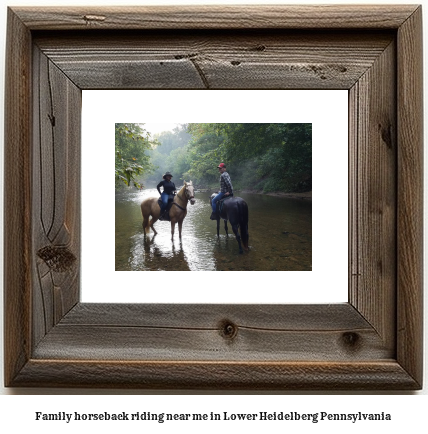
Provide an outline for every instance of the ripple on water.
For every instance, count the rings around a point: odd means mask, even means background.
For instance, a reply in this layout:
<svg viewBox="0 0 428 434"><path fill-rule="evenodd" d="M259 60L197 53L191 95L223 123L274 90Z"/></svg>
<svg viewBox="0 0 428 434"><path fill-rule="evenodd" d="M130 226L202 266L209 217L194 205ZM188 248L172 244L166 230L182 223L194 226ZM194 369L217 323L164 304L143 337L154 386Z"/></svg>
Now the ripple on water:
<svg viewBox="0 0 428 434"><path fill-rule="evenodd" d="M253 270L257 271L292 270L310 271L312 260L312 220L311 203L277 197L245 194L240 195L247 201L249 208L249 230L250 236L249 251L239 255L238 246L230 224L228 224L229 236L225 234L223 221L220 225L220 236L217 237L216 222L209 219L211 211L208 193L197 193L195 206L188 206L188 212L183 224L182 241L178 236L178 226L176 226L174 240L171 240L171 222L155 222L158 233L155 237L152 232L145 237L142 228L142 218L139 204L145 197L158 196L156 189L149 189L130 193L116 197L116 270L131 271L165 270L188 271L214 270L223 271Z"/></svg>

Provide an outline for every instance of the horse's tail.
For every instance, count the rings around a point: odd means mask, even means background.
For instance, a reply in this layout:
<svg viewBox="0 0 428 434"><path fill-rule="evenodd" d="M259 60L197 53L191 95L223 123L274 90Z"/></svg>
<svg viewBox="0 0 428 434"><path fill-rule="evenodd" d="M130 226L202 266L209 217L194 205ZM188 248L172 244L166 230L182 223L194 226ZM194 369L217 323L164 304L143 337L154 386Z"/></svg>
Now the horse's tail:
<svg viewBox="0 0 428 434"><path fill-rule="evenodd" d="M248 222L249 218L248 213L248 207L247 202L243 201L239 203L239 211L240 219L239 223L241 240L246 251L247 249L248 251L249 236L248 227Z"/></svg>

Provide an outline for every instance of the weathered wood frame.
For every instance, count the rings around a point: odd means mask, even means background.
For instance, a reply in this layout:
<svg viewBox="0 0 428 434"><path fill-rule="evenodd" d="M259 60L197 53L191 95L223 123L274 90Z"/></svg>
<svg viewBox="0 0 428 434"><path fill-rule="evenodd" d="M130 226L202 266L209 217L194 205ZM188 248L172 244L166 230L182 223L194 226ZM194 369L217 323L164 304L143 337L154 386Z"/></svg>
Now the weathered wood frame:
<svg viewBox="0 0 428 434"><path fill-rule="evenodd" d="M5 171L5 386L272 389L418 389L422 387L422 34L421 6L365 6L263 6L96 8L14 8L8 10L6 78ZM88 304L79 302L80 209L80 131L81 90L97 88L208 89L349 89L349 302L335 305L112 305Z"/></svg>

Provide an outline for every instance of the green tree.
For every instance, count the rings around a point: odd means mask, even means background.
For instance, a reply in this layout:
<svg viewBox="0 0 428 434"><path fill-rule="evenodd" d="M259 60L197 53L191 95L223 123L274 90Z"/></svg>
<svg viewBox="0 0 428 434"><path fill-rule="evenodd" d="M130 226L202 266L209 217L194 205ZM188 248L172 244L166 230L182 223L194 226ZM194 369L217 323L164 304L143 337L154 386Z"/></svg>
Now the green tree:
<svg viewBox="0 0 428 434"><path fill-rule="evenodd" d="M254 189L266 192L275 191L309 191L312 187L312 124L260 123L247 123L243 124L227 123L194 123L181 125L171 132L165 132L157 135L158 145L150 150L149 154L157 169L148 180L157 182L166 170L173 172L174 180L191 179L200 186L217 187L219 178L217 166L221 162L226 163L232 178L235 189Z"/></svg>
<svg viewBox="0 0 428 434"><path fill-rule="evenodd" d="M311 124L271 124L267 135L272 141L273 145L268 148L265 153L259 155L257 172L261 179L260 185L264 191L292 191L296 192L309 191L312 189L312 129Z"/></svg>
<svg viewBox="0 0 428 434"><path fill-rule="evenodd" d="M272 124L266 123L256 124L252 123L242 124L220 124L189 124L188 130L193 137L190 143L190 172L198 180L210 182L218 179L216 167L220 161L227 163L228 170L234 173L234 185L238 185L244 188L252 188L261 189L266 192L271 191L309 191L312 186L312 138L311 124Z"/></svg>
<svg viewBox="0 0 428 434"><path fill-rule="evenodd" d="M116 187L123 185L129 186L133 185L138 188L142 187L140 179L143 175L151 172L154 168L150 161L150 157L146 152L153 147L156 143L152 141L150 135L143 127L144 124L128 123L115 123L115 171Z"/></svg>
<svg viewBox="0 0 428 434"><path fill-rule="evenodd" d="M188 146L186 146L174 149L170 154L166 161L167 165L173 173L177 174L175 178L189 181L190 177L189 171L190 167L190 155L188 151Z"/></svg>
<svg viewBox="0 0 428 434"><path fill-rule="evenodd" d="M225 157L226 149L224 145L225 137L218 127L219 124L189 124L188 130L192 135L192 140L190 141L188 150L190 166L189 175L198 182L204 184L209 184L218 180L218 171L217 166Z"/></svg>
<svg viewBox="0 0 428 434"><path fill-rule="evenodd" d="M188 172L190 166L188 152L188 144L191 136L187 131L187 124L180 124L171 131L166 131L155 135L157 146L152 149L148 154L155 167L155 169L150 176L146 177L146 182L158 182L166 171L170 171L174 177L174 181L181 179L189 179Z"/></svg>
<svg viewBox="0 0 428 434"><path fill-rule="evenodd" d="M187 124L180 124L171 131L162 132L156 135L155 136L159 144L157 148L159 152L163 154L168 155L174 150L178 148L182 148L186 146L191 138L191 135L187 131Z"/></svg>

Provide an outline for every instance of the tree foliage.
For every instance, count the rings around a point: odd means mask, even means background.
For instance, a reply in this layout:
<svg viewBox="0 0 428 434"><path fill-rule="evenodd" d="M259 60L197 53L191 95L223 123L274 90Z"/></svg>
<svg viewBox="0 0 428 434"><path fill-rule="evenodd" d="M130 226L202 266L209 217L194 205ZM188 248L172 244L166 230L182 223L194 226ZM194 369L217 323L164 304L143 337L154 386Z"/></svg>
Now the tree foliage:
<svg viewBox="0 0 428 434"><path fill-rule="evenodd" d="M214 178L218 178L217 167L219 162L225 162L237 185L246 188L260 189L266 192L271 191L309 191L312 187L312 131L311 124L271 124L267 123L259 124L252 123L240 124L189 124L188 130L193 135L190 143L191 163L190 174L198 181L211 183Z"/></svg>
<svg viewBox="0 0 428 434"><path fill-rule="evenodd" d="M171 171L176 182L180 179L191 179L200 186L218 187L219 176L217 167L220 162L226 163L235 189L254 189L266 192L275 191L309 191L312 187L312 124L302 123L297 124L247 123L242 124L232 123L192 123L181 125L171 132L164 132L157 136L158 145L147 153L157 168L148 180L158 183L165 171Z"/></svg>
<svg viewBox="0 0 428 434"><path fill-rule="evenodd" d="M170 171L174 176L173 180L177 183L178 180L183 179L189 180L188 171L190 167L190 156L188 152L188 144L191 136L187 131L187 124L181 124L172 131L165 131L155 136L157 145L148 153L155 168L151 175L146 178L147 182L157 183L161 180L163 175L166 171Z"/></svg>
<svg viewBox="0 0 428 434"><path fill-rule="evenodd" d="M146 152L157 144L151 140L150 135L143 127L143 124L129 123L115 123L115 171L116 187L123 185L129 186L133 185L138 188L142 188L141 178L145 175L153 171L154 167L150 161L150 157Z"/></svg>

